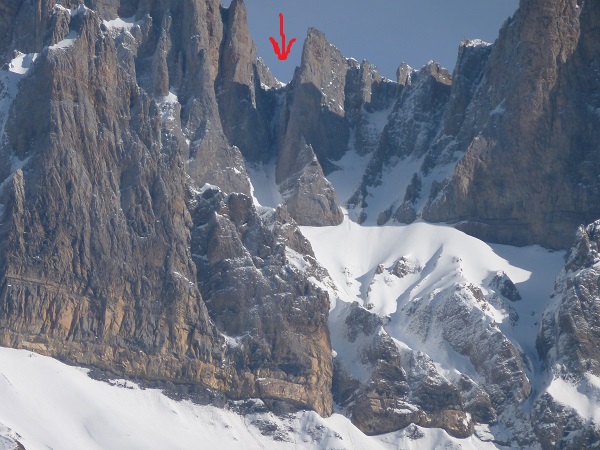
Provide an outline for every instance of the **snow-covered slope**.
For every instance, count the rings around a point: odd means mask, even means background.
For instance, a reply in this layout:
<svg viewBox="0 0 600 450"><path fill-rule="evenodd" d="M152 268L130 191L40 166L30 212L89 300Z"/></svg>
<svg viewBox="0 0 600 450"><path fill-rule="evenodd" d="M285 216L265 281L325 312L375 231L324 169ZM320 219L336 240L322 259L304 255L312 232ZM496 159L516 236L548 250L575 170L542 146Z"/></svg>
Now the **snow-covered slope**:
<svg viewBox="0 0 600 450"><path fill-rule="evenodd" d="M477 437L498 442L535 442L534 433L527 420L527 400L543 389L544 378L535 344L539 321L554 288L554 280L564 263L564 253L549 251L537 246L522 248L486 244L451 227L418 222L405 226L372 227L359 225L346 218L340 226L323 228L302 227L302 231L311 242L317 259L328 271L336 287L329 292L333 299L330 320L332 343L339 365L365 388L376 383L379 362L364 356L371 354L383 335L389 336L396 345L402 369L407 373L409 386L411 374L421 371L421 376L430 377L430 383L440 383L460 392L461 379L484 391L489 407L486 413L499 419L482 423L482 417L473 420ZM355 316L349 319L352 310L352 301L380 318L382 325L378 333L356 333ZM433 404L423 404L423 398L410 393L418 388L412 387L397 399L413 412L419 408L426 412ZM462 403L467 413L464 420L471 422L470 393L462 392ZM346 414L356 418L355 401L350 398ZM424 358L426 370L414 366L413 362ZM365 330L365 320L359 329Z"/></svg>
<svg viewBox="0 0 600 450"><path fill-rule="evenodd" d="M318 260L329 272L339 289L338 297L346 302L357 301L378 315L387 316L395 313L412 300L447 288L458 283L471 283L477 286L483 286L498 272L503 272L514 282L525 301L510 304L520 316L520 325L512 332L521 345L528 350L528 356L534 357L537 322L553 290L555 277L563 266L564 253L549 251L537 246L521 248L498 245L490 245L448 226L419 222L406 226L361 226L347 219L338 227L302 227L302 232L310 240ZM417 270L400 278L391 273L393 266L402 258L413 265ZM487 314L500 325L508 323L508 314L500 308L490 308ZM394 330L393 320L387 329Z"/></svg>
<svg viewBox="0 0 600 450"><path fill-rule="evenodd" d="M411 439L405 431L374 437L365 436L344 417L336 413L326 420L311 412L302 412L281 418L266 412L240 414L230 409L196 405L188 401L175 401L154 389L142 389L132 382L117 380L110 383L93 380L86 375L86 370L65 365L55 360L22 350L0 348L0 450L13 449L17 437L27 450L49 449L118 449L169 450L182 449L321 449L325 448L379 450L391 449L453 448L476 449L476 439L456 440L440 430L416 430L424 436L418 440Z"/></svg>

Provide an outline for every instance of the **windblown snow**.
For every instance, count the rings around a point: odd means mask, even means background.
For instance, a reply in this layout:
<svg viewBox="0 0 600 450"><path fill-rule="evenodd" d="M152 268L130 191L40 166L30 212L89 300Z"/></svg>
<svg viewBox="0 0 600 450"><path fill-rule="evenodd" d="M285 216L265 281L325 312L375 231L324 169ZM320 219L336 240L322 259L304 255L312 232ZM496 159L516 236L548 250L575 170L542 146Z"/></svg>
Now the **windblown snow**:
<svg viewBox="0 0 600 450"><path fill-rule="evenodd" d="M77 32L73 31L71 31L64 39L53 45L49 46L49 49L53 50L60 49L65 49L71 47L75 42L78 37L78 36Z"/></svg>

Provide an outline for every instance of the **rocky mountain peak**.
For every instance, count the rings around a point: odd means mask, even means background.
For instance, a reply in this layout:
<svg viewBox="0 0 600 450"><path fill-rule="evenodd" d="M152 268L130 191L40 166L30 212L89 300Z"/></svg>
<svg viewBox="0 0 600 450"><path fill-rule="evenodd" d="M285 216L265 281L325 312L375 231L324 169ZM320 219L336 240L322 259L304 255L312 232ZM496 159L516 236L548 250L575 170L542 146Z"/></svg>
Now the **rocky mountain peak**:
<svg viewBox="0 0 600 450"><path fill-rule="evenodd" d="M402 63L398 68L396 73L397 79L398 84L404 86L410 84L410 76L413 71L413 70L408 64L404 63Z"/></svg>
<svg viewBox="0 0 600 450"><path fill-rule="evenodd" d="M435 81L448 86L452 86L452 78L450 73L438 63L434 61L429 61L420 71L421 74L426 74L432 77Z"/></svg>
<svg viewBox="0 0 600 450"><path fill-rule="evenodd" d="M222 44L223 50L221 65L224 69L221 73L221 77L224 83L240 83L248 86L252 95L253 105L256 106L255 101L254 83L255 79L254 67L257 63L256 48L254 43L250 35L247 23L247 11L243 0L233 0L229 8L223 10L225 36Z"/></svg>
<svg viewBox="0 0 600 450"><path fill-rule="evenodd" d="M556 442L569 437L569 448L587 447L600 440L600 433L582 406L576 401L567 401L555 393L572 387L573 392L583 393L588 398L599 398L600 389L596 381L600 375L600 352L597 344L600 339L600 303L599 299L600 263L599 251L600 239L600 220L579 228L575 243L566 255L566 266L557 278L552 300L546 308L540 325L536 344L545 366L548 388L546 393L535 400L532 420L543 445L556 448ZM571 428L580 430L577 436L568 436L568 432Z"/></svg>
<svg viewBox="0 0 600 450"><path fill-rule="evenodd" d="M465 120L471 130L478 130L470 139L464 159L459 163L452 179L437 199L431 199L431 205L424 216L430 220L461 221L461 229L486 239L522 245L536 242L554 248L567 248L573 240L573 233L579 225L594 220L599 213L596 182L589 178L586 167L599 164L593 148L598 147L599 137L595 130L587 126L599 100L594 91L600 80L589 63L591 54L597 54L600 44L590 25L597 22L598 8L588 2L581 5L574 1L554 0L549 2L523 1L517 13L505 23L490 53L482 79ZM556 116L557 108L570 114ZM587 180L582 186L578 182L582 177ZM581 93L582 89L591 89L588 94ZM582 76L587 80L584 85L580 81ZM540 199L536 193L545 192Z"/></svg>
<svg viewBox="0 0 600 450"><path fill-rule="evenodd" d="M308 31L302 53L301 63L293 82L300 85L305 84L310 84L314 86L320 91L322 104L335 114L344 116L344 88L348 63L339 50L331 44L323 33L311 27Z"/></svg>

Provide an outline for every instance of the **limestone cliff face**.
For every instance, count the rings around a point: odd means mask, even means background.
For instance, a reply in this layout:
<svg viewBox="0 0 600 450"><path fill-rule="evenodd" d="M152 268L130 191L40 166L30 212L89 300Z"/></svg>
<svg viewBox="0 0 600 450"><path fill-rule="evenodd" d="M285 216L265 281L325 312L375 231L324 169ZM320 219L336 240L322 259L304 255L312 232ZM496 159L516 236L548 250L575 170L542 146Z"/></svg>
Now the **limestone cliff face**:
<svg viewBox="0 0 600 450"><path fill-rule="evenodd" d="M44 47L28 75L23 78L7 124L4 151L22 167L8 177L3 193L2 258L2 344L29 347L79 363L97 365L127 374L180 380L188 378L198 381L204 378L216 387L216 380L210 381L213 357L219 354L217 338L197 288L183 281L196 273L189 252L189 227L191 220L185 204L185 174L182 163L180 138L163 127L158 103L136 85L134 55L115 43L108 33L102 31L100 18L90 11L79 10L70 21L79 37L70 47ZM177 360L185 355L194 356L184 365Z"/></svg>
<svg viewBox="0 0 600 450"><path fill-rule="evenodd" d="M234 98L256 99L255 82L260 86L258 62L240 58L249 45L243 2L234 2L229 10L222 10L217 0L183 2L90 2L89 7L71 1L58 5L25 1L14 13L28 18L28 8L40 6L41 41L22 37L19 21L1 25L9 62L1 72L2 114L0 213L0 345L27 348L75 363L104 369L122 375L197 385L235 398L256 397L315 410L324 415L331 413L331 350L326 322L328 295L312 287L285 256L288 247L310 254L310 245L298 238L293 220L282 211L271 229L259 216L245 193L250 191L241 150L230 143L237 138L232 122L262 120L257 108L230 112ZM206 182L217 184L226 192L239 192L225 199L224 194L214 200L197 193ZM117 14L135 16L133 24L115 21Z"/></svg>
<svg viewBox="0 0 600 450"><path fill-rule="evenodd" d="M459 228L485 239L520 245L537 243L554 248L567 248L572 241L574 232L581 223L587 223L600 215L598 180L592 173L599 165L597 150L600 144L597 109L599 105L598 88L600 81L598 66L600 46L597 30L600 14L597 3L568 0L537 1L523 0L516 15L504 25L489 57L483 78L465 120L472 123L476 133L466 149L466 153L447 186L432 198L422 217L434 221L460 221Z"/></svg>
<svg viewBox="0 0 600 450"><path fill-rule="evenodd" d="M344 219L338 203L344 200L358 221L409 223L419 218L457 223L457 227L490 241L566 248L577 225L600 217L599 159L600 9L597 2L566 0L522 0L518 14L506 23L496 44L463 41L453 74L432 61L419 71L402 64L394 81L383 78L372 64L345 58L318 30L309 29L300 66L287 87L278 82L258 58L248 31L244 2L235 0L226 9L216 0L89 0L7 0L0 3L0 345L25 348L117 374L190 385L232 398L260 397L271 406L310 408L325 416L333 411L333 397L363 432L380 434L413 424L442 428L458 438L473 435L475 423L507 425L519 446L561 447L561 433L585 429L570 445L586 447L599 436L574 409L558 403L546 390L537 395L528 377L531 366L518 347L485 316L484 309L499 295L511 302L521 298L513 282L500 272L483 290L468 283L450 287L419 299L390 317L426 344L429 328L439 329L439 344L468 360L474 374L447 379L426 354L401 348L385 333L385 320L355 305L344 305L342 348L352 348L368 371L358 377L344 354L333 358L328 325L328 277L297 225L337 225ZM596 392L589 376L600 376L598 348L598 223L581 230L541 326L538 345L548 373ZM275 164L275 182L285 204L270 209L255 205L245 165ZM340 168L351 151L366 162L354 194L340 200L326 177ZM402 258L393 269L398 278L417 268Z"/></svg>
<svg viewBox="0 0 600 450"><path fill-rule="evenodd" d="M235 0L224 14L226 34L222 46L222 52L217 92L217 97L224 130L229 142L239 148L247 160L264 162L269 159L272 138L268 123L268 118L263 99L261 83L266 84L261 76L256 53L256 49L248 31L245 5L241 1Z"/></svg>

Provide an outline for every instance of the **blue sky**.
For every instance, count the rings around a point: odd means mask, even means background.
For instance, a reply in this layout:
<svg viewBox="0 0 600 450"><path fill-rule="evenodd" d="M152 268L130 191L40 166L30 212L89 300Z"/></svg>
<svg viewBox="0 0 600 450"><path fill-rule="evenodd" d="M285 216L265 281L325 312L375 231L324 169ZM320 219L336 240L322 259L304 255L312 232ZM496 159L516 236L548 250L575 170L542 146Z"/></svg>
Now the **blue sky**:
<svg viewBox="0 0 600 450"><path fill-rule="evenodd" d="M514 13L519 0L246 0L250 31L257 46L259 56L263 58L277 78L287 83L291 78L295 67L299 64L302 47L308 27L314 27L325 33L330 42L340 49L345 57L352 57L360 61L365 59L378 66L384 76L395 79L395 71L402 61L418 69L432 59L450 69L454 67L459 43L464 38L478 38L490 42L494 41L503 22ZM269 37L273 35L279 42L279 22L278 15L281 11L285 15L287 39L297 38L287 61L279 61L273 52ZM230 0L222 0L226 6Z"/></svg>

